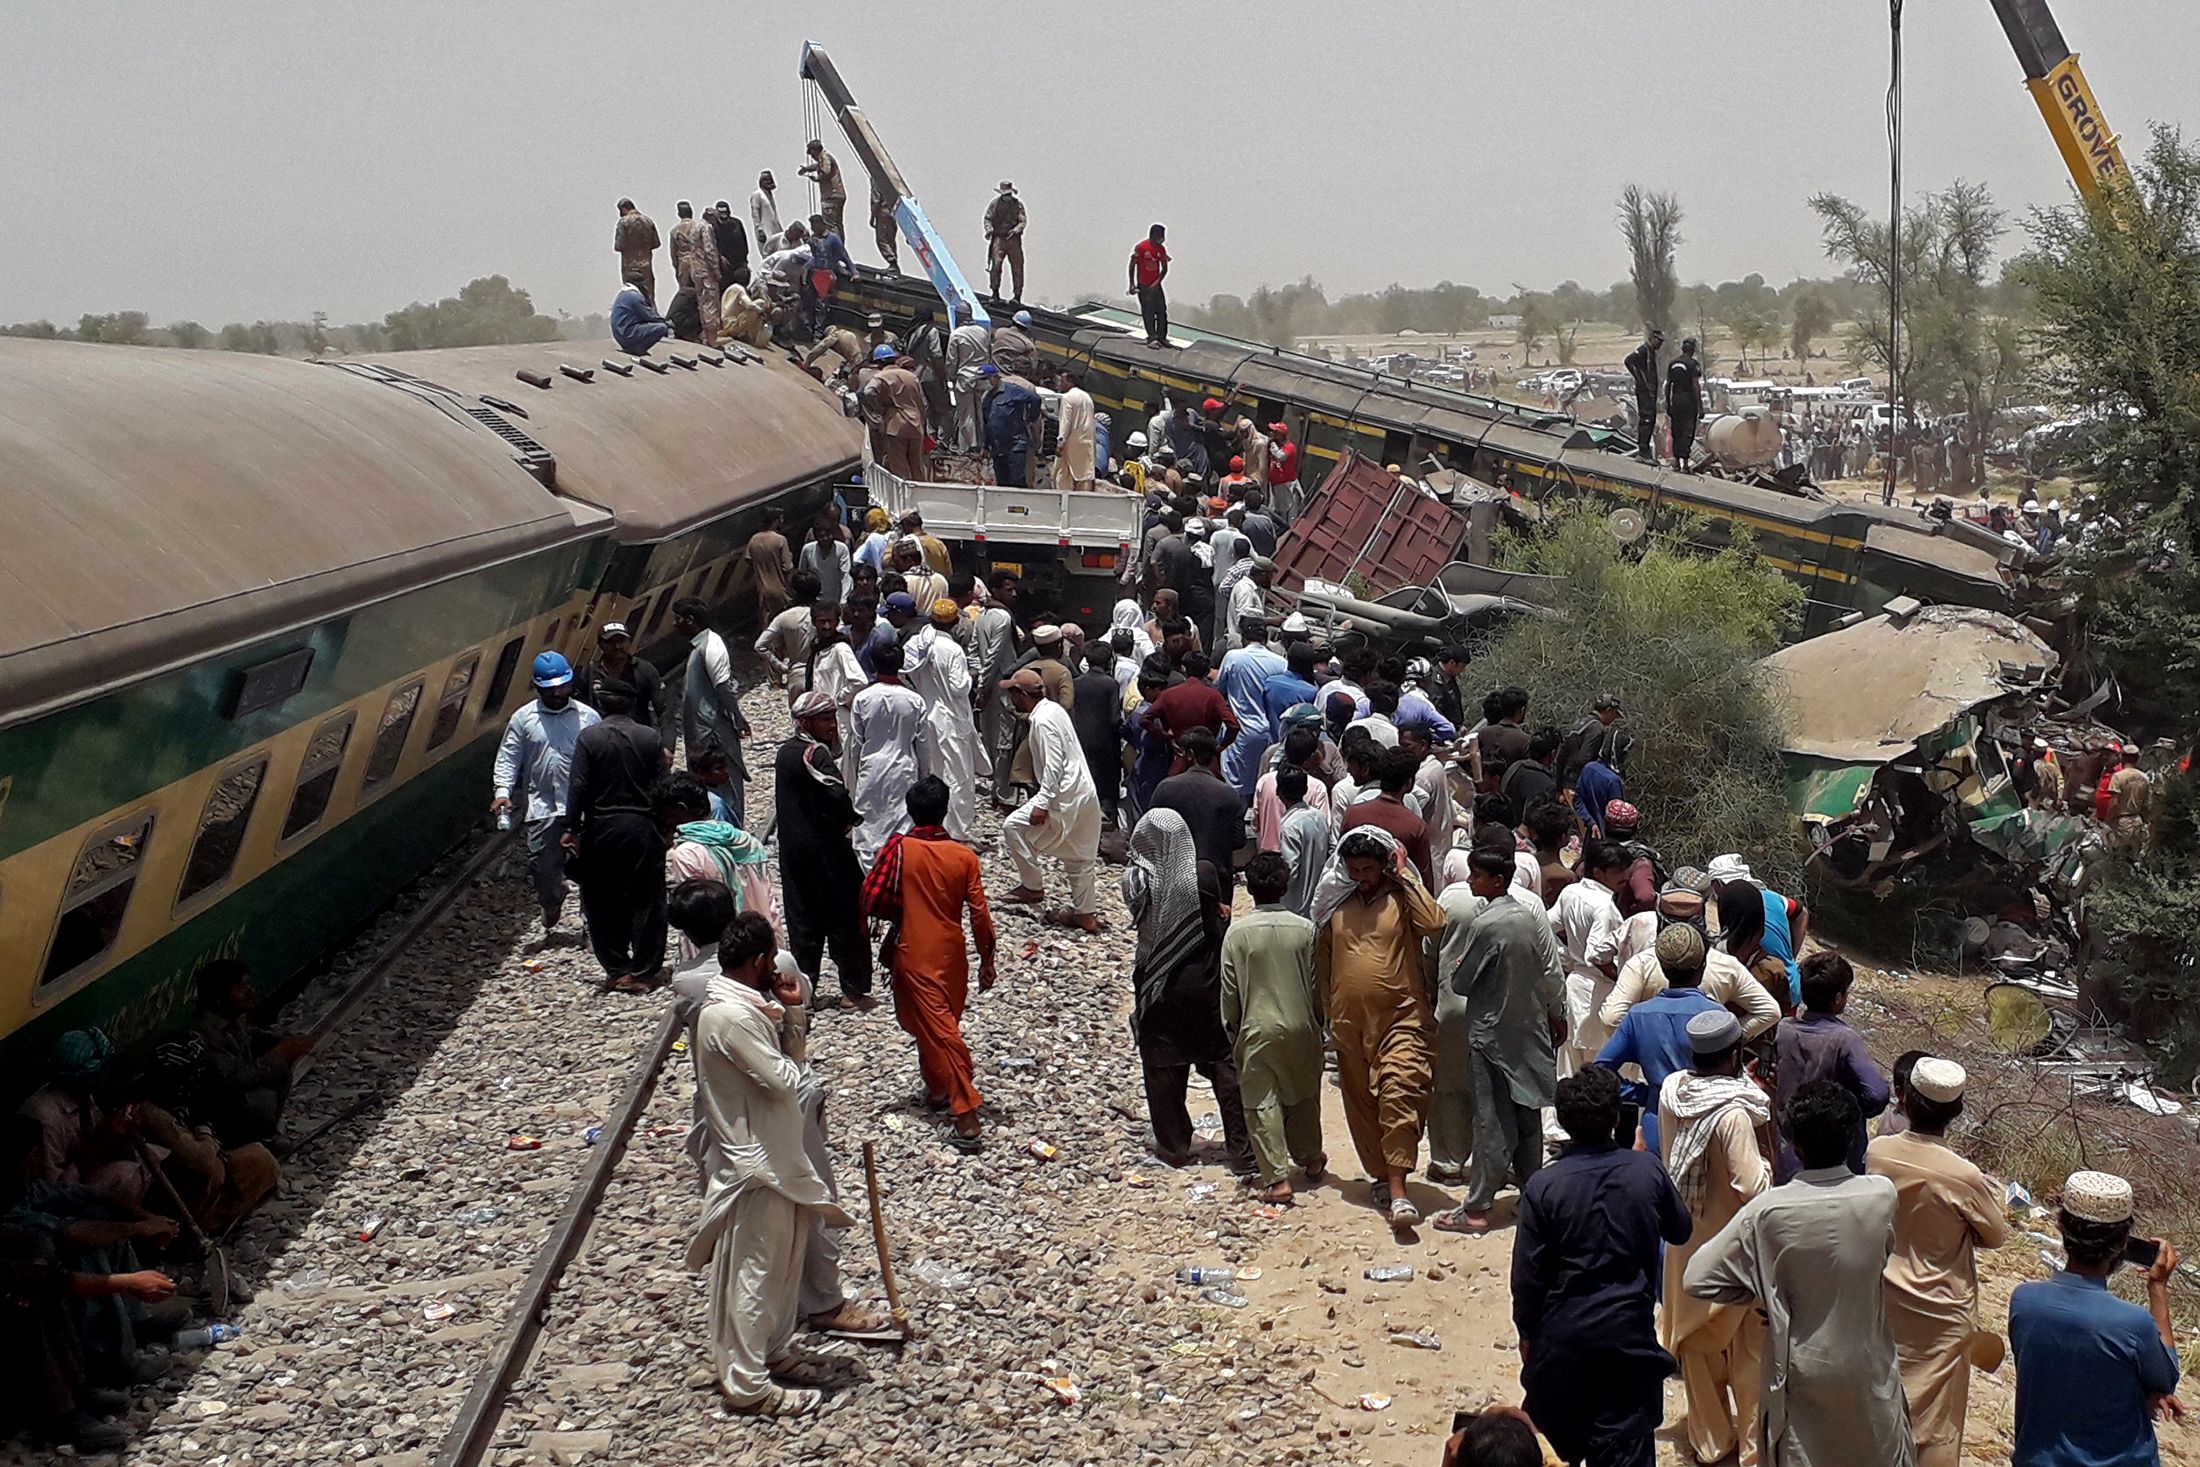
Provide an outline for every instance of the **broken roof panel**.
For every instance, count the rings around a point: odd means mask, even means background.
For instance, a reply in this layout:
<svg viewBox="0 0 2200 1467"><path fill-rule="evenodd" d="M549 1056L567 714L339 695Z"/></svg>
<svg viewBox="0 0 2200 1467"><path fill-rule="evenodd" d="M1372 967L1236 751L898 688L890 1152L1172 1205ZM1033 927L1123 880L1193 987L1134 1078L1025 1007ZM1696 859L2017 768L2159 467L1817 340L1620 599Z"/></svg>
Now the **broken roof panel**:
<svg viewBox="0 0 2200 1467"><path fill-rule="evenodd" d="M1844 763L1884 763L1898 758L1969 710L2013 691L2002 679L2003 665L2052 667L2058 658L2048 645L2010 616L1971 607L1933 605L1900 619L1885 614L1784 648L1764 660L1787 707L1787 752Z"/></svg>

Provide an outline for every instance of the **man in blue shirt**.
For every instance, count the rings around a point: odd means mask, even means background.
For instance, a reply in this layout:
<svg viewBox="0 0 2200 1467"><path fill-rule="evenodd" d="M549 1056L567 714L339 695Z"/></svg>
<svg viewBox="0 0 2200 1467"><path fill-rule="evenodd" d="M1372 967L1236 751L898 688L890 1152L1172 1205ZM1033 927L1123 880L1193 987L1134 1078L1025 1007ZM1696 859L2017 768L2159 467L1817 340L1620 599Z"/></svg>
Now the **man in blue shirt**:
<svg viewBox="0 0 2200 1467"><path fill-rule="evenodd" d="M1260 617L1244 617L1238 627L1245 644L1223 656L1217 681L1218 689L1239 721L1240 733L1223 754L1222 775L1244 799L1250 801L1261 770L1261 757L1276 737L1276 726L1264 699L1270 678L1288 675L1288 663L1267 644L1268 627Z"/></svg>
<svg viewBox="0 0 2200 1467"><path fill-rule="evenodd" d="M2184 1414L2173 1393L2179 1377L2179 1360L2168 1310L2167 1283L2178 1265L2175 1250L2166 1240L2147 1272L2148 1308L2121 1301L2108 1291L2107 1278L2124 1260L2132 1239L2133 1195L2128 1181L2104 1172L2080 1171L2066 1179L2058 1220L2067 1256L2067 1268L2049 1279L2022 1284L2012 1293L2009 1336L2016 1363L2016 1414L2012 1467L2150 1467L2160 1461L2151 1417Z"/></svg>
<svg viewBox="0 0 2200 1467"><path fill-rule="evenodd" d="M1605 813L1611 802L1625 800L1624 786L1617 772L1600 760L1593 759L1582 766L1574 780L1574 807L1586 831L1595 839L1605 835Z"/></svg>
<svg viewBox="0 0 2200 1467"><path fill-rule="evenodd" d="M574 700L574 676L566 659L555 651L544 651L534 659L531 676L539 697L511 714L495 759L491 813L508 818L516 803L521 806L532 875L547 940L557 925L564 904L566 852L562 843L567 823L571 765L581 732L600 721L597 711Z"/></svg>
<svg viewBox="0 0 2200 1467"><path fill-rule="evenodd" d="M1660 1292L1660 1243L1681 1244L1690 1238L1693 1220L1654 1153L1629 1149L1614 1139L1621 1095L1613 1072L1594 1065L1556 1084L1556 1115L1572 1144L1524 1183L1519 1201L1511 1276L1512 1311L1520 1342L1526 1412L1564 1460L1622 1467L1652 1467L1663 1410L1663 1381L1676 1371L1675 1359L1658 1344L1654 1315Z"/></svg>
<svg viewBox="0 0 2200 1467"><path fill-rule="evenodd" d="M610 313L610 326L615 343L621 350L634 355L645 355L657 344L672 335L672 327L656 310L639 286L627 284L616 294Z"/></svg>
<svg viewBox="0 0 2200 1467"><path fill-rule="evenodd" d="M1720 1005L1700 990L1706 958L1703 936L1691 923L1673 922L1659 932L1654 953L1669 986L1651 998L1632 1006L1595 1058L1595 1064L1616 1072L1630 1062L1640 1067L1644 1081L1622 1081L1623 1096L1641 1108L1644 1146L1651 1154L1661 1154L1657 1111L1662 1088L1669 1075L1693 1067L1695 1053L1688 1029L1691 1020L1702 1014L1724 1012ZM1621 1144L1631 1144L1633 1137L1619 1137Z"/></svg>

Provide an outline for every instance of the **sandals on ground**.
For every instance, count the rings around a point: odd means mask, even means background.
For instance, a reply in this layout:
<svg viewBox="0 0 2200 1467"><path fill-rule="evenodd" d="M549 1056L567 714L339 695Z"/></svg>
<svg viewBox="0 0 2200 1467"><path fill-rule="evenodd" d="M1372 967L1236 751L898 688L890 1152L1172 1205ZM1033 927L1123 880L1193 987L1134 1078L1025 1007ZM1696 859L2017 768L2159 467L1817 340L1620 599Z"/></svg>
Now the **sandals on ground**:
<svg viewBox="0 0 2200 1467"><path fill-rule="evenodd" d="M1492 1226L1485 1213L1483 1222L1478 1224L1472 1221L1466 1209L1462 1207L1435 1214L1429 1220L1429 1225L1439 1231L1470 1236L1481 1236L1491 1231Z"/></svg>
<svg viewBox="0 0 2200 1467"><path fill-rule="evenodd" d="M732 1406L732 1411L738 1414L772 1418L801 1416L815 1413L822 1407L823 1394L815 1389L785 1387L773 1385L764 1397L752 1403Z"/></svg>

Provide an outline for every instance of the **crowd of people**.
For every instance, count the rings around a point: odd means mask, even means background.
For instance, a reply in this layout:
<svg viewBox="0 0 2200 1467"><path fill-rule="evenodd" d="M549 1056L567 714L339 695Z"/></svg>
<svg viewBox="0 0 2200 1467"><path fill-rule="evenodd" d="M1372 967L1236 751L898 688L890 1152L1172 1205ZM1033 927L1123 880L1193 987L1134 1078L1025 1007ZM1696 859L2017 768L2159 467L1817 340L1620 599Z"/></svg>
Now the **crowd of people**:
<svg viewBox="0 0 2200 1467"><path fill-rule="evenodd" d="M1350 1151L1382 1223L1473 1235L1513 1227L1512 1308L1522 1344L1523 1415L1462 1428L1450 1450L1472 1465L1530 1426L1568 1463L1649 1464L1668 1377L1680 1378L1688 1448L1697 1461L1956 1463L1981 1339L1974 1254L2006 1237L2000 1189L1946 1144L1968 1080L1952 1059L1912 1053L1885 1076L1844 1016L1854 974L1838 953L1808 950L1809 912L1732 854L1672 864L1627 796L1635 742L1619 697L1597 697L1568 720L1533 720L1527 691L1499 686L1470 701L1468 649L1404 659L1349 637L1327 645L1273 597L1280 520L1264 493L1289 466L1289 435L1212 401L1163 407L1125 445L1122 474L1146 493L1147 531L1106 627L1081 628L1025 601L1018 576L962 571L918 515L828 512L795 532L771 511L743 555L762 624L752 643L794 728L775 750L754 750L733 650L700 599L672 608L687 653L677 695L613 619L581 668L545 651L498 747L490 809L522 832L545 941L586 941L612 990L671 990L691 1019L703 1216L689 1259L708 1271L714 1375L735 1409L774 1416L817 1410L797 1332L878 1339L886 1320L840 1285L837 1233L847 1222L825 1144L823 1082L806 1055L812 1010L875 1010L885 987L949 1146L982 1149L986 1108L961 1022L972 992L997 981L995 906L1024 906L1073 933L1101 931L1100 871L1116 861L1132 942L1126 992L1157 1158L1173 1167L1219 1161L1271 1207L1332 1176L1321 1094L1332 1066ZM117 1108L93 1096L104 1040L69 1035L60 1078L26 1105L9 1275L54 1328L39 1419L81 1441L100 1439L98 1379L133 1369L133 1332L173 1328L168 1281L133 1256L175 1235L147 1204L148 1140L188 1177L200 1222L235 1217L275 1185L274 1124L300 1043L251 1030L245 975L217 963L202 974L199 1039ZM2152 1317L2101 1287L2131 1241L2130 1187L2081 1173L2062 1197L2068 1269L2016 1297L2019 1464L2140 1460L2177 1377L2163 1294L2174 1249L2151 1263ZM1196 1070L1220 1110L1220 1145L1200 1137L1186 1100ZM749 799L751 754L773 761L768 808ZM997 847L980 834L981 800L1000 812ZM563 919L577 885L579 938Z"/></svg>
<svg viewBox="0 0 2200 1467"><path fill-rule="evenodd" d="M762 926L803 985L830 955L843 1007L874 1007L873 942L949 1145L983 1147L983 1102L961 1028L974 946L981 991L995 978L993 903L1028 905L1071 930L1099 931L1099 868L1118 856L1132 939L1130 1005L1156 1155L1171 1166L1220 1160L1271 1206L1331 1175L1320 1090L1332 1065L1350 1148L1385 1223L1479 1235L1512 1221L1526 1414L1567 1462L1649 1462L1667 1376L1681 1378L1690 1448L1699 1461L1956 1461L1977 1335L1974 1253L2006 1236L1999 1189L1945 1144L1967 1080L1952 1060L1906 1055L1890 1081L1843 1018L1854 974L1836 952L1807 952L1809 913L1730 854L1670 867L1626 795L1633 740L1620 699L1600 696L1568 723L1532 723L1526 691L1491 688L1469 716L1466 649L1405 660L1356 643L1325 646L1271 598L1275 523L1246 464L1273 450L1253 424L1213 402L1163 413L1134 457L1148 491L1148 542L1104 631L1043 619L1014 577L962 574L919 519L868 514L852 556L836 513L793 546L776 517L748 547L766 621L755 647L779 682L797 732L778 749L766 841L745 833L743 726L726 647L699 604L680 605L691 706L679 717L692 774L667 777L665 745L631 717L647 675L604 626L605 655L577 678L597 691L599 722L559 694L577 676L551 653L535 669L544 700L514 715L498 798L528 801L530 845L573 844L587 927L611 982L640 989L714 955L686 926L680 956L667 955L665 873ZM795 1276L717 1256L727 1394L746 1409L809 1409L766 1369L801 1310L748 1297ZM2028 1362L2045 1340L2018 1329L2019 1438L2066 1441L2109 1432ZM544 702L571 728L569 777L533 787ZM1013 884L988 897L976 815L990 796ZM2150 1358L2114 1431L2143 1439L2162 1361ZM1197 1135L1185 1097L1196 1069L1220 1110L1219 1148ZM739 1001L774 1013L769 955L740 948L752 981ZM1211 501L1182 467L1226 451L1233 471ZM1425 1218L1415 1176L1460 1195ZM742 1172L734 1130L716 1164ZM1050 865L1067 900L1047 907ZM713 1247L747 1247L730 1226Z"/></svg>
<svg viewBox="0 0 2200 1467"><path fill-rule="evenodd" d="M307 1037L272 1032L253 1022L257 1000L247 966L234 958L217 958L199 968L194 1017L141 1056L123 1056L100 1028L63 1033L46 1067L52 1076L9 1116L0 1170L0 1297L9 1326L0 1332L0 1429L84 1451L112 1450L130 1439L117 1417L129 1408L131 1387L163 1377L195 1310L177 1289L177 1267L203 1264L202 1238L223 1234L274 1192L289 1145L278 1136L294 1067L312 1048Z"/></svg>

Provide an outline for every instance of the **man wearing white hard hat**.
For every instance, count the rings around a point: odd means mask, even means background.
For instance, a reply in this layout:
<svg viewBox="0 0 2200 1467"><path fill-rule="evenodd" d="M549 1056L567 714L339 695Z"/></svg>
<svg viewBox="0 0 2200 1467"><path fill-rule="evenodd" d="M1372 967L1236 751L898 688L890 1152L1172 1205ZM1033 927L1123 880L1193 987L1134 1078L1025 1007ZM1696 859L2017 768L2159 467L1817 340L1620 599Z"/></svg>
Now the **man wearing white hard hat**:
<svg viewBox="0 0 2200 1467"><path fill-rule="evenodd" d="M2174 1393L2181 1368L2168 1305L2168 1285L2179 1259L2170 1242L2134 1237L2134 1195L2129 1181L2109 1173L2079 1170L2064 1183L2058 1220L2067 1261L2064 1269L2050 1278L2017 1286L2010 1303L2010 1347L2015 1357L2016 1401L2013 1467L2044 1467L2064 1463L2158 1463L2153 1419L2184 1415ZM2109 1292L2108 1277L2127 1261L2145 1271L2148 1305L2143 1309Z"/></svg>
<svg viewBox="0 0 2200 1467"><path fill-rule="evenodd" d="M1961 1114L1968 1074L1953 1060L1927 1055L1917 1059L1896 1097L1908 1129L1873 1139L1867 1151L1867 1172L1888 1178L1896 1186L1895 1247L1886 1269L1886 1305L1922 1467L1956 1467L1961 1458L1976 1319L1976 1251L1998 1248L2009 1234L2001 1186L1945 1143L1945 1131Z"/></svg>

